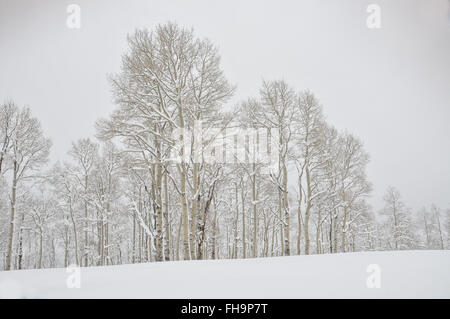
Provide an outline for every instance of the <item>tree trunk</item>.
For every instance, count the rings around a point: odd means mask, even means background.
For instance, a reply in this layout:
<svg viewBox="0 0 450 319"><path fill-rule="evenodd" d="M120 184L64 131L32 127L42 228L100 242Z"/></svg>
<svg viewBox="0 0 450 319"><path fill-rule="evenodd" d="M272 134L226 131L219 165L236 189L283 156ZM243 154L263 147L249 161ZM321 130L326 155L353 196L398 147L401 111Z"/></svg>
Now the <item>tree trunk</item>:
<svg viewBox="0 0 450 319"><path fill-rule="evenodd" d="M186 189L186 179L187 175L185 163L185 141L184 130L181 135L181 164L179 165L181 196L182 211L183 221L183 256L184 260L189 260L193 258L190 253L189 232L189 224L188 205ZM179 118L180 127L183 131L185 127L183 112L181 97L180 96L177 101L178 114Z"/></svg>
<svg viewBox="0 0 450 319"><path fill-rule="evenodd" d="M237 254L238 236L238 226L239 210L238 191L238 185L236 182L235 187L235 207L236 213L234 223L234 238L233 249L232 258L235 259L237 258Z"/></svg>
<svg viewBox="0 0 450 319"><path fill-rule="evenodd" d="M206 228L207 216L208 212L213 196L214 196L215 182L214 182L209 191L208 197L205 204L202 217L201 224L199 224L199 237L198 243L197 258L202 260L204 255L202 249L204 245L205 240L206 236Z"/></svg>
<svg viewBox="0 0 450 319"><path fill-rule="evenodd" d="M180 260L180 247L181 235L182 227L184 223L183 221L184 217L182 213L180 216L180 220L179 220L177 236L176 243L176 259L179 260Z"/></svg>
<svg viewBox="0 0 450 319"><path fill-rule="evenodd" d="M12 189L11 202L11 211L10 220L9 235L8 246L7 255L6 266L6 270L11 270L12 255L12 251L14 235L15 214L16 196L17 181L18 165L16 160L14 160Z"/></svg>
<svg viewBox="0 0 450 319"><path fill-rule="evenodd" d="M301 205L302 197L301 180L301 176L299 179L299 196L297 214L298 231L297 238L297 255L300 255L301 253L301 236L302 232L301 219Z"/></svg>
<svg viewBox="0 0 450 319"><path fill-rule="evenodd" d="M253 177L252 180L252 196L253 216L254 221L253 224L253 256L254 258L258 257L258 252L257 237L258 229L257 208L257 200L256 179L256 165L257 164L253 163L252 172Z"/></svg>
<svg viewBox="0 0 450 319"><path fill-rule="evenodd" d="M241 192L242 210L242 237L243 255L244 260L246 257L246 236L245 213L245 204L244 187L242 187Z"/></svg>
<svg viewBox="0 0 450 319"><path fill-rule="evenodd" d="M336 214L333 220L333 240L334 252L338 252L338 233L337 220L338 218Z"/></svg>
<svg viewBox="0 0 450 319"><path fill-rule="evenodd" d="M307 202L305 210L305 220L304 224L305 242L305 254L309 256L310 248L309 227L310 210L312 205L311 204L311 185L309 168L307 166L305 172L306 173L307 193Z"/></svg>
<svg viewBox="0 0 450 319"><path fill-rule="evenodd" d="M213 225L213 229L212 246L212 250L211 259L215 260L216 258L216 247L217 239L216 241L217 231L217 210L215 198L214 198L213 202L214 201L213 205L214 209Z"/></svg>
<svg viewBox="0 0 450 319"><path fill-rule="evenodd" d="M40 229L39 248L39 269L42 269L43 250L43 231L44 230Z"/></svg>
<svg viewBox="0 0 450 319"><path fill-rule="evenodd" d="M284 255L289 257L290 253L290 210L288 196L288 189L287 191L288 183L288 177L286 165L283 159L283 166L282 164L283 170L283 201L284 219L285 223L284 238Z"/></svg>
<svg viewBox="0 0 450 319"><path fill-rule="evenodd" d="M19 237L18 260L18 269L20 270L22 269L23 257L23 228L24 218L25 216L23 212L22 214L20 226Z"/></svg>
<svg viewBox="0 0 450 319"><path fill-rule="evenodd" d="M136 261L136 212L134 212L133 217L133 225L132 242L132 263L135 263Z"/></svg>
<svg viewBox="0 0 450 319"><path fill-rule="evenodd" d="M162 212L162 166L159 161L156 165L156 201L157 199L156 208L156 261L163 261L163 238L162 227L163 227L162 223L163 219ZM158 150L158 154L160 153ZM158 161L160 160L158 157Z"/></svg>
<svg viewBox="0 0 450 319"><path fill-rule="evenodd" d="M85 240L83 251L84 259L84 266L87 267L88 265L88 248L89 244L88 229L88 204L87 199L85 199L84 204L85 220L84 224L85 228L84 234ZM87 196L88 188L88 177L86 173L85 178L85 196Z"/></svg>
<svg viewBox="0 0 450 319"><path fill-rule="evenodd" d="M199 183L198 170L198 163L193 163L193 190L192 188L193 195L192 203L191 218L191 232L190 241L191 255L193 259L200 258L195 255L195 247L197 239L198 217L198 211L199 207L198 206L200 198L200 194L198 192Z"/></svg>
<svg viewBox="0 0 450 319"><path fill-rule="evenodd" d="M424 212L423 219L424 217L424 222L426 237L426 245L429 250L430 247L429 232L428 228L428 224L426 219L426 215Z"/></svg>
<svg viewBox="0 0 450 319"><path fill-rule="evenodd" d="M344 207L344 212L343 216L342 225L341 248L342 252L346 252L346 240L347 224L346 226L347 220L347 207ZM396 246L397 248L397 243Z"/></svg>
<svg viewBox="0 0 450 319"><path fill-rule="evenodd" d="M79 267L80 266L78 254L78 244L77 229L73 213L72 200L70 197L69 202L69 210L71 218L73 229L74 235L75 253L75 257L76 263Z"/></svg>
<svg viewBox="0 0 450 319"><path fill-rule="evenodd" d="M181 179L181 199L182 205L183 227L183 256L184 260L189 260L191 259L189 243L189 230L188 209L187 205L186 184L186 175L184 171L185 170L184 165L184 163L181 164L182 167L180 171Z"/></svg>
<svg viewBox="0 0 450 319"><path fill-rule="evenodd" d="M169 198L168 187L168 183L167 170L164 176L164 219L165 233L164 240L165 238L164 245L164 257L165 261L169 261L170 259L170 234L169 213Z"/></svg>
<svg viewBox="0 0 450 319"><path fill-rule="evenodd" d="M435 215L437 220L438 228L440 239L440 241L441 249L444 249L443 236L442 234L440 222L439 215L435 209Z"/></svg>

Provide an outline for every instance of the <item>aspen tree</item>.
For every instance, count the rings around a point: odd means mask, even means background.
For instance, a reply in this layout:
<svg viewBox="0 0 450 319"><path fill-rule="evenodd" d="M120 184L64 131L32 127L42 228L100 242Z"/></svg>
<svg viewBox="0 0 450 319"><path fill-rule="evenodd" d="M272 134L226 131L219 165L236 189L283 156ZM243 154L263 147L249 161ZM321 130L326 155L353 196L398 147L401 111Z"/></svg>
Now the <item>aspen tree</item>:
<svg viewBox="0 0 450 319"><path fill-rule="evenodd" d="M11 137L11 154L13 165L11 198L10 201L10 222L6 263L6 270L12 269L12 256L15 227L15 218L17 199L17 190L22 180L28 177L30 173L37 169L42 165L47 162L51 144L50 140L44 137L39 121L33 117L29 108L18 109L14 116L14 131Z"/></svg>

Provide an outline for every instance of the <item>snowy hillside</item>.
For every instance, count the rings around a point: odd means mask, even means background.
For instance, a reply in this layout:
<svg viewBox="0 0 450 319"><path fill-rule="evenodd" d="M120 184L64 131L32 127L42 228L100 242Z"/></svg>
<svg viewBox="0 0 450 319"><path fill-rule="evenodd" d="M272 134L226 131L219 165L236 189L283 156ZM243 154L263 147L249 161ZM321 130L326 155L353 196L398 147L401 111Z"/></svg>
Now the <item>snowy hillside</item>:
<svg viewBox="0 0 450 319"><path fill-rule="evenodd" d="M80 273L81 287L68 289L66 281L71 274L64 269L29 270L5 272L0 272L0 296L16 298L450 298L450 251L397 251L395 252L376 252L284 257L237 260L176 262L139 264L116 266L83 268ZM380 288L368 288L368 278L375 275L373 264L379 265L380 274Z"/></svg>

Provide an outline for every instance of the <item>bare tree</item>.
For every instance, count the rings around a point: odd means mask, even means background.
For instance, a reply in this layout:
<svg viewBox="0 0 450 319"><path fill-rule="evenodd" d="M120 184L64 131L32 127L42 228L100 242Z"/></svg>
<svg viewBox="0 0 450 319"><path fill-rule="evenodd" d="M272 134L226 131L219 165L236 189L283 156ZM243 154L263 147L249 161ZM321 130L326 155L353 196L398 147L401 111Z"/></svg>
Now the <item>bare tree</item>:
<svg viewBox="0 0 450 319"><path fill-rule="evenodd" d="M139 151L143 158L143 167L151 170L154 177L153 186L155 195L157 259L162 260L163 251L162 246L162 188L163 174L168 174L169 170L163 168L168 160L174 145L173 133L175 129L182 130L193 127L194 122L209 119L216 115L219 106L231 96L233 89L228 83L219 67L220 60L217 51L209 41L196 39L192 31L180 27L172 23L157 26L156 31L139 30L128 38L131 52L123 57L123 72L112 79L113 88L119 108L113 114L110 121L99 122L100 134L104 137L121 137ZM188 150L185 148L187 136L179 134L181 140L179 152L181 160L176 166L179 177L179 183L176 187L179 192L182 210L183 232L183 259L191 259L195 253L194 241L197 224L198 210L199 164L194 162L193 169L192 183L188 182L190 166ZM190 199L188 195L188 185L192 185L193 194L190 223L188 210ZM189 237L190 224L192 228Z"/></svg>
<svg viewBox="0 0 450 319"><path fill-rule="evenodd" d="M296 164L299 175L299 195L305 204L303 208L299 207L300 213L304 210L304 220L305 254L310 254L310 235L309 222L313 205L315 200L320 193L319 184L319 174L318 172L324 163L321 155L323 142L324 122L321 106L317 100L311 92L307 91L299 95L297 127L296 132L297 156ZM300 199L299 205L302 204Z"/></svg>
<svg viewBox="0 0 450 319"><path fill-rule="evenodd" d="M8 101L0 105L0 177L2 175L4 164L5 159L9 151L12 144L11 141L17 125L17 115L19 111L18 107L12 101Z"/></svg>
<svg viewBox="0 0 450 319"><path fill-rule="evenodd" d="M90 225L89 218L89 191L90 175L96 159L98 155L98 145L94 143L89 139L81 139L74 143L73 144L69 154L75 162L76 173L74 175L79 185L82 189L82 196L84 204L84 245L82 249L82 255L84 259L84 266L89 266L89 229Z"/></svg>
<svg viewBox="0 0 450 319"><path fill-rule="evenodd" d="M22 108L17 112L13 121L15 127L14 132L11 137L11 152L13 172L12 176L11 205L10 224L7 255L6 270L10 270L11 268L14 233L15 217L16 209L17 189L22 181L33 176L33 172L47 162L51 144L50 140L44 137L39 121L32 116L29 108Z"/></svg>
<svg viewBox="0 0 450 319"><path fill-rule="evenodd" d="M388 216L386 227L388 227L391 241L387 244L392 244L391 249L398 250L412 248L414 244L413 238L411 232L411 214L401 199L399 191L393 187L389 187L386 192L385 196L383 197L385 204L382 214Z"/></svg>

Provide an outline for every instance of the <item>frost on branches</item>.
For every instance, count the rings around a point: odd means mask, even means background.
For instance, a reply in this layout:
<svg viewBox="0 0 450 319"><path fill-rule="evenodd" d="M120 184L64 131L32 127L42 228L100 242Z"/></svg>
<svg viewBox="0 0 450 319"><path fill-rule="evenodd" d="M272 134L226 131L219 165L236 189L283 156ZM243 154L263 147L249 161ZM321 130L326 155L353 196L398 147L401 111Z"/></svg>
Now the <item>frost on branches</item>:
<svg viewBox="0 0 450 319"><path fill-rule="evenodd" d="M0 267L5 270L35 268L63 267L72 264L90 266L176 260L224 259L383 250L426 249L450 249L450 212L433 205L414 211L407 207L396 188L388 188L382 210L375 210L366 202L372 187L365 174L369 158L361 141L349 133L340 131L326 121L319 99L310 91L292 87L283 80L263 80L259 94L231 107L228 103L236 88L226 78L221 68L219 52L210 41L197 38L193 31L169 22L150 31L141 29L128 36L128 49L122 58L122 70L109 78L116 105L108 118L97 120L95 138L82 138L74 142L64 162L48 163L51 143L28 108L6 100L0 107Z"/></svg>

